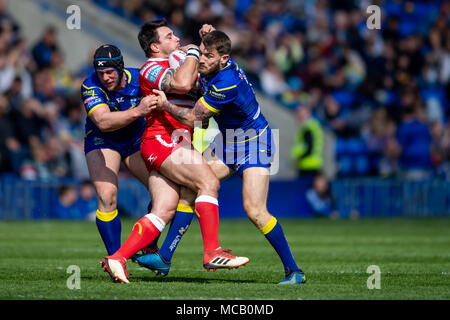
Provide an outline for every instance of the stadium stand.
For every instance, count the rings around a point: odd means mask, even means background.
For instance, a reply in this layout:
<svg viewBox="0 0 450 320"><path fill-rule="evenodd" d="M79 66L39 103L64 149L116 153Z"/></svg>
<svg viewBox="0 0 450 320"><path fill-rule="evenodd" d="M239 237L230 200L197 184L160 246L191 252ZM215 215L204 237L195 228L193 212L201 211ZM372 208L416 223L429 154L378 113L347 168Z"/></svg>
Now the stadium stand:
<svg viewBox="0 0 450 320"><path fill-rule="evenodd" d="M143 21L165 17L185 42L199 41L197 32L202 23L211 23L228 34L234 43L234 57L246 71L255 88L292 110L299 104L309 106L325 130L335 141L333 159L337 166L337 177L332 176L331 190L341 195L342 190L351 187L343 182L349 177L398 178L414 180L434 180L419 183L446 183L450 178L450 126L448 121L450 89L450 3L444 0L428 1L407 1L387 0L378 2L382 8L382 30L369 30L366 26L368 1L353 0L339 1L248 0L244 1L220 0L207 1L201 0L89 0L95 5L139 26ZM79 95L79 85L88 71L73 73L66 68L64 55L50 28L44 32L37 43L28 43L22 39L20 22L7 9L7 0L0 2L0 168L2 189L17 184L20 191L22 180L51 184L54 179L74 179L80 182L88 177L86 167L79 164L83 156L84 112ZM366 179L352 189L363 194L370 186ZM374 184L373 193L385 192L388 187ZM410 161L418 155L424 156L423 161ZM377 211L359 208L366 213ZM444 204L439 211L446 212ZM13 183L10 179L22 179Z"/></svg>

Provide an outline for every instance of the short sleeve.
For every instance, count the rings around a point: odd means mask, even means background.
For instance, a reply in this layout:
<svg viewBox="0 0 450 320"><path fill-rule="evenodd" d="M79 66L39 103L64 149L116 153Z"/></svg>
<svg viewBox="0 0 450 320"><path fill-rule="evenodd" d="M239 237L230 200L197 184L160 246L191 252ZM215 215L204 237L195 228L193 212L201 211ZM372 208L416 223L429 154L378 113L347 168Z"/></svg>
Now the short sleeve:
<svg viewBox="0 0 450 320"><path fill-rule="evenodd" d="M107 105L108 96L104 90L97 86L89 86L83 83L81 89L81 94L84 106L88 115L89 116L94 110L103 105Z"/></svg>

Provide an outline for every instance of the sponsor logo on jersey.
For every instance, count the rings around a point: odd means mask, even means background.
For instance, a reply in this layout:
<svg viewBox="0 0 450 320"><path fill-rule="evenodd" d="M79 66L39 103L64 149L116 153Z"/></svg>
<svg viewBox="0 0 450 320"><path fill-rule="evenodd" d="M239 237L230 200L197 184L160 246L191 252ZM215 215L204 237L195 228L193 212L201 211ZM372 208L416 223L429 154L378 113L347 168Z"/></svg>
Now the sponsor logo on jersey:
<svg viewBox="0 0 450 320"><path fill-rule="evenodd" d="M147 70L145 74L147 75L146 78L150 81L154 83L156 83L156 81L160 73L163 68L163 66L159 65L155 65L153 66Z"/></svg>
<svg viewBox="0 0 450 320"><path fill-rule="evenodd" d="M95 93L94 89L89 89L91 90L84 90L82 93L82 95L83 97L88 96L94 96L95 94Z"/></svg>
<svg viewBox="0 0 450 320"><path fill-rule="evenodd" d="M216 92L212 90L209 90L208 94L213 97L217 99L224 100L226 97L226 95L222 93Z"/></svg>
<svg viewBox="0 0 450 320"><path fill-rule="evenodd" d="M88 108L89 109L102 102L102 99L98 97L94 96L95 97L86 98L88 99L84 100L84 103Z"/></svg>

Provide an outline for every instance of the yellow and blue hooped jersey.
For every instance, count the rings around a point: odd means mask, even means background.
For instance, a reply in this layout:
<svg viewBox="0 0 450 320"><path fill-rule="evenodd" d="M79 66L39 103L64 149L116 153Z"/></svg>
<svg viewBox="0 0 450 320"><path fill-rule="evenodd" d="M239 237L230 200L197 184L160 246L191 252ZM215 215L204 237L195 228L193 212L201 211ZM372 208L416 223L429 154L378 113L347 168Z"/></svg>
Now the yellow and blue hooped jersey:
<svg viewBox="0 0 450 320"><path fill-rule="evenodd" d="M203 95L201 99L204 105L209 109L214 112L214 117L222 134L226 136L226 129L240 130L244 133L242 139L249 139L248 134L253 132L257 135L268 128L268 123L261 111L253 90L244 72L236 62L230 58L225 67L215 74L210 76L201 76L200 81L202 88ZM239 140L239 137L233 138Z"/></svg>
<svg viewBox="0 0 450 320"><path fill-rule="evenodd" d="M124 142L140 135L145 128L145 118L143 117L135 121L123 128L110 132L102 132L93 122L89 116L94 110L103 105L107 105L112 112L117 111L124 111L138 106L142 97L138 79L139 77L139 69L133 68L127 68L123 70L126 78L126 86L122 89L116 92L107 91L101 84L95 71L83 82L81 89L81 96L88 116L86 119L85 130L86 134L85 138L95 137L112 141Z"/></svg>

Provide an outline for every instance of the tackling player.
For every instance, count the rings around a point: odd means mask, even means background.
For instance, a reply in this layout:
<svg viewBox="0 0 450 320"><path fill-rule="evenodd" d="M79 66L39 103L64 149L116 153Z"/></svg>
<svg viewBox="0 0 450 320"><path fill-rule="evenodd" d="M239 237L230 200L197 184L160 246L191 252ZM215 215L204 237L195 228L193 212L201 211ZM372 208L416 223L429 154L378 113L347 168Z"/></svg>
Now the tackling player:
<svg viewBox="0 0 450 320"><path fill-rule="evenodd" d="M83 83L81 87L82 98L87 114L85 129L86 130L84 148L89 172L97 194L98 206L96 213L96 223L108 254L112 254L119 249L121 242L121 223L117 209L118 177L119 168L122 160L128 169L149 191L152 198L152 213L162 217L171 217L174 212L171 208L178 200L173 205L172 200L177 194L176 185L156 172L148 173L139 151L142 134L145 128L145 116L150 112L149 98L142 98L138 80L139 70L132 68L125 68L123 58L119 49L112 45L104 44L95 51L93 64L95 71ZM154 190L171 187L174 191L163 197L155 198Z"/></svg>
<svg viewBox="0 0 450 320"><path fill-rule="evenodd" d="M180 123L164 110L158 110L148 116L146 129L142 136L141 153L149 172L156 171L178 184L186 187L194 191L195 207L202 234L204 246L203 266L207 269L228 268L236 268L245 264L250 260L245 257L236 257L222 250L219 243L218 234L219 219L218 194L220 183L200 153L193 149L190 139L192 132L192 128ZM199 48L193 45L188 46L185 60L181 67L177 70L170 68L168 60L170 53L180 48L179 38L175 36L165 20L159 20L146 23L141 27L138 37L141 46L148 58L147 62L140 69L139 80L141 89L144 96L153 95L152 89L157 89L165 91L171 101L180 105L186 109L192 109L196 99L190 92L198 77L197 69L199 56ZM136 224L129 237L115 254L103 259L103 266L114 279L127 283L126 275L125 262L135 253L159 236L167 221L163 224L143 217ZM176 217L181 210L193 212L189 205L193 199L188 199L184 205L178 206ZM167 192L162 188L157 191L156 197ZM191 217L185 219L189 226L192 216L190 212Z"/></svg>
<svg viewBox="0 0 450 320"><path fill-rule="evenodd" d="M192 127L196 121L206 122L210 117L214 117L219 126L221 132L211 146L204 152L205 158L210 155L208 163L219 179L223 180L235 172L243 178L243 200L244 208L249 218L267 239L276 251L281 259L284 266L285 275L279 284L298 284L306 281L303 271L297 266L280 224L275 217L268 212L266 204L268 193L270 160L273 156L272 145L272 133L267 121L261 112L253 91L243 71L235 61L230 58L231 48L231 42L227 35L220 31L214 30L203 37L200 47L201 54L198 68L199 72L203 95L196 103L193 109L189 109L178 106L168 99L162 91L155 90L154 103L156 107L170 113L174 118L187 126ZM150 256L157 258L157 253Z"/></svg>

